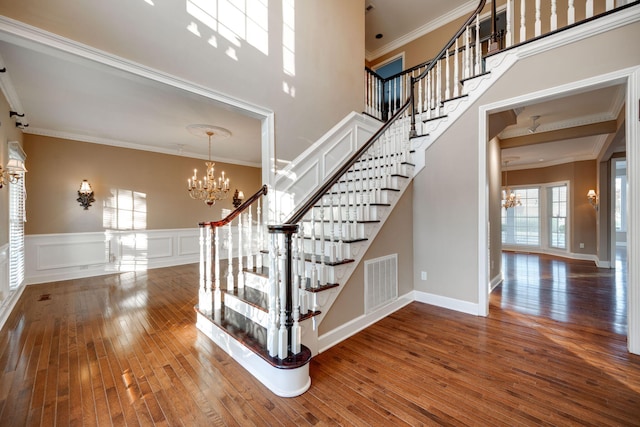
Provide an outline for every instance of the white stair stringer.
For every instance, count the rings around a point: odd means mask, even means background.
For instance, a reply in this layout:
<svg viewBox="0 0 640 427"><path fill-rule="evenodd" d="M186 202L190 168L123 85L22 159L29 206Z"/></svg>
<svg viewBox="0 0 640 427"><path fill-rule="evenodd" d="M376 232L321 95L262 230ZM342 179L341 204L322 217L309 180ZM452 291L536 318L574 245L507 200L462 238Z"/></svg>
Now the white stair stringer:
<svg viewBox="0 0 640 427"><path fill-rule="evenodd" d="M444 115L439 118L431 119L424 123L422 115L416 115L416 126L418 135L423 135L411 139L411 148L414 152L413 158L415 165L414 174L418 174L425 166L425 152L448 128L452 124L469 108L510 68L517 62L517 57L512 51L506 51L486 58L485 68L487 72L464 81L464 93L467 95L444 103Z"/></svg>

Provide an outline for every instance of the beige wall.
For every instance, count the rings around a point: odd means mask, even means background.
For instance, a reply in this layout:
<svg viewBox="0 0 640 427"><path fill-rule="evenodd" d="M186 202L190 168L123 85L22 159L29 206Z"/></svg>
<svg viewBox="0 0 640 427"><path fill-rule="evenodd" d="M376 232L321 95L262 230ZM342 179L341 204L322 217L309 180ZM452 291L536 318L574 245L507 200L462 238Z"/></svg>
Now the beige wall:
<svg viewBox="0 0 640 427"><path fill-rule="evenodd" d="M411 224L413 220L412 204L413 192L413 187L411 184L402 196L358 266L340 293L338 297L322 321L319 328L319 335L322 335L364 314L364 261L398 253L398 292L399 296L405 295L413 289L412 267L413 263L413 234L411 228Z"/></svg>
<svg viewBox="0 0 640 427"><path fill-rule="evenodd" d="M23 137L22 131L15 127L15 119L9 119L10 106L4 97L0 92L0 123L0 166L5 167L8 160L8 142L15 141L22 143ZM0 247L8 243L9 235L9 184L6 184L0 191Z"/></svg>
<svg viewBox="0 0 640 427"><path fill-rule="evenodd" d="M519 97L539 91L639 65L640 44L625 43L640 34L640 23L634 23L618 29L520 60L505 74L426 151L426 167L414 178L414 267L415 289L437 295L474 303L478 302L478 193L478 107L509 99ZM419 271L427 271L429 280L425 283L419 280ZM500 218L489 218L492 229L500 224ZM622 50L609 48L624 42L628 49ZM599 61L593 61L593 52L599 52ZM576 193L584 191L586 201L586 190L576 189Z"/></svg>
<svg viewBox="0 0 640 427"><path fill-rule="evenodd" d="M130 191L144 193L146 202L146 224L139 224L144 229L194 228L201 222L220 218L222 208L232 209L231 194L228 199L209 207L202 202L190 199L185 187L195 167L201 176L205 166L203 160L41 136L35 135L25 135L24 147L27 155L27 222L25 226L25 234L71 233L100 231L105 229L103 207L107 199L114 196L116 190L125 195ZM242 189L247 197L261 187L261 172L258 168L216 163L216 172L224 171L231 179L231 192L237 188ZM76 202L78 188L82 179L87 179L93 187L96 201L87 211Z"/></svg>
<svg viewBox="0 0 640 427"><path fill-rule="evenodd" d="M0 14L91 46L259 106L275 112L276 157L290 161L307 148L351 111L363 111L364 20L364 0L331 0L291 2L294 9L285 13L282 0L265 2L268 8L265 51L258 49L240 36L230 40L208 26L187 11L190 1L157 1L152 5L145 1L117 0L105 1L33 0L0 0ZM200 36L195 35L186 28L192 24L197 26ZM283 35L290 29L293 33L293 41ZM288 66L290 53L293 67Z"/></svg>
<svg viewBox="0 0 640 427"><path fill-rule="evenodd" d="M569 181L570 233L569 239L571 252L583 254L597 254L596 225L596 211L588 201L586 196L589 189L596 189L597 177L596 160L588 160L542 168L508 171L508 185L515 186L550 183L564 181ZM580 248L579 243L584 243L584 248Z"/></svg>

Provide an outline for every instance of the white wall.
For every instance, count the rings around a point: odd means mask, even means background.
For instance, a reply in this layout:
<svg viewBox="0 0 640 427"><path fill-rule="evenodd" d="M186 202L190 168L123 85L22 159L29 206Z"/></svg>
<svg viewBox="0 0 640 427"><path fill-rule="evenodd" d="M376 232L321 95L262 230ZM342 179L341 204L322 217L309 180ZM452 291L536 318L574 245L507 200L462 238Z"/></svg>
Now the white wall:
<svg viewBox="0 0 640 427"><path fill-rule="evenodd" d="M364 0L282 1L259 2L268 6L264 11L249 2L246 13L238 9L222 10L221 2L116 0L106 2L99 0L72 1L66 0L25 0L20 2L0 1L0 14L108 52L206 88L275 112L276 158L291 160L351 111L361 111L363 103L364 31Z"/></svg>

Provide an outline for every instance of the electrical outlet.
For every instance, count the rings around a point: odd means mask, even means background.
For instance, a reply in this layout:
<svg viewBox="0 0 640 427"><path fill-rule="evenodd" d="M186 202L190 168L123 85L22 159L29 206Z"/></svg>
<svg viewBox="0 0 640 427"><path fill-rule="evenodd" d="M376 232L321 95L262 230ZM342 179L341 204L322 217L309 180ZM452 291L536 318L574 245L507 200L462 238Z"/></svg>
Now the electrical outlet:
<svg viewBox="0 0 640 427"><path fill-rule="evenodd" d="M422 271L421 274L421 280L426 281L427 279L427 273L426 271Z"/></svg>
<svg viewBox="0 0 640 427"><path fill-rule="evenodd" d="M584 243L581 242L579 245L580 248L583 249L584 249L585 245L584 247Z"/></svg>

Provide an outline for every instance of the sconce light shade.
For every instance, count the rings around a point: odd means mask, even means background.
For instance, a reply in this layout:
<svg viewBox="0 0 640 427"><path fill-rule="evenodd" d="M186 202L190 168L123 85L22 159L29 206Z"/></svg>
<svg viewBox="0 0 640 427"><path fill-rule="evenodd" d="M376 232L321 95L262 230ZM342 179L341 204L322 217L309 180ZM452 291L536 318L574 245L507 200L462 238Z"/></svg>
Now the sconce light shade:
<svg viewBox="0 0 640 427"><path fill-rule="evenodd" d="M78 191L78 198L76 199L79 203L84 209L84 210L88 210L88 207L95 201L94 197L94 193L91 186L86 179L81 182L80 187Z"/></svg>
<svg viewBox="0 0 640 427"><path fill-rule="evenodd" d="M236 189L234 193L232 201L233 203L234 208L238 208L244 199L244 195L243 192Z"/></svg>
<svg viewBox="0 0 640 427"><path fill-rule="evenodd" d="M20 179L22 173L27 172L23 161L16 159L10 159L4 169L0 165L0 189L4 186L6 182L15 183Z"/></svg>
<svg viewBox="0 0 640 427"><path fill-rule="evenodd" d="M594 189L590 189L588 192L587 196L589 201L593 207L597 210L598 208L598 196Z"/></svg>

